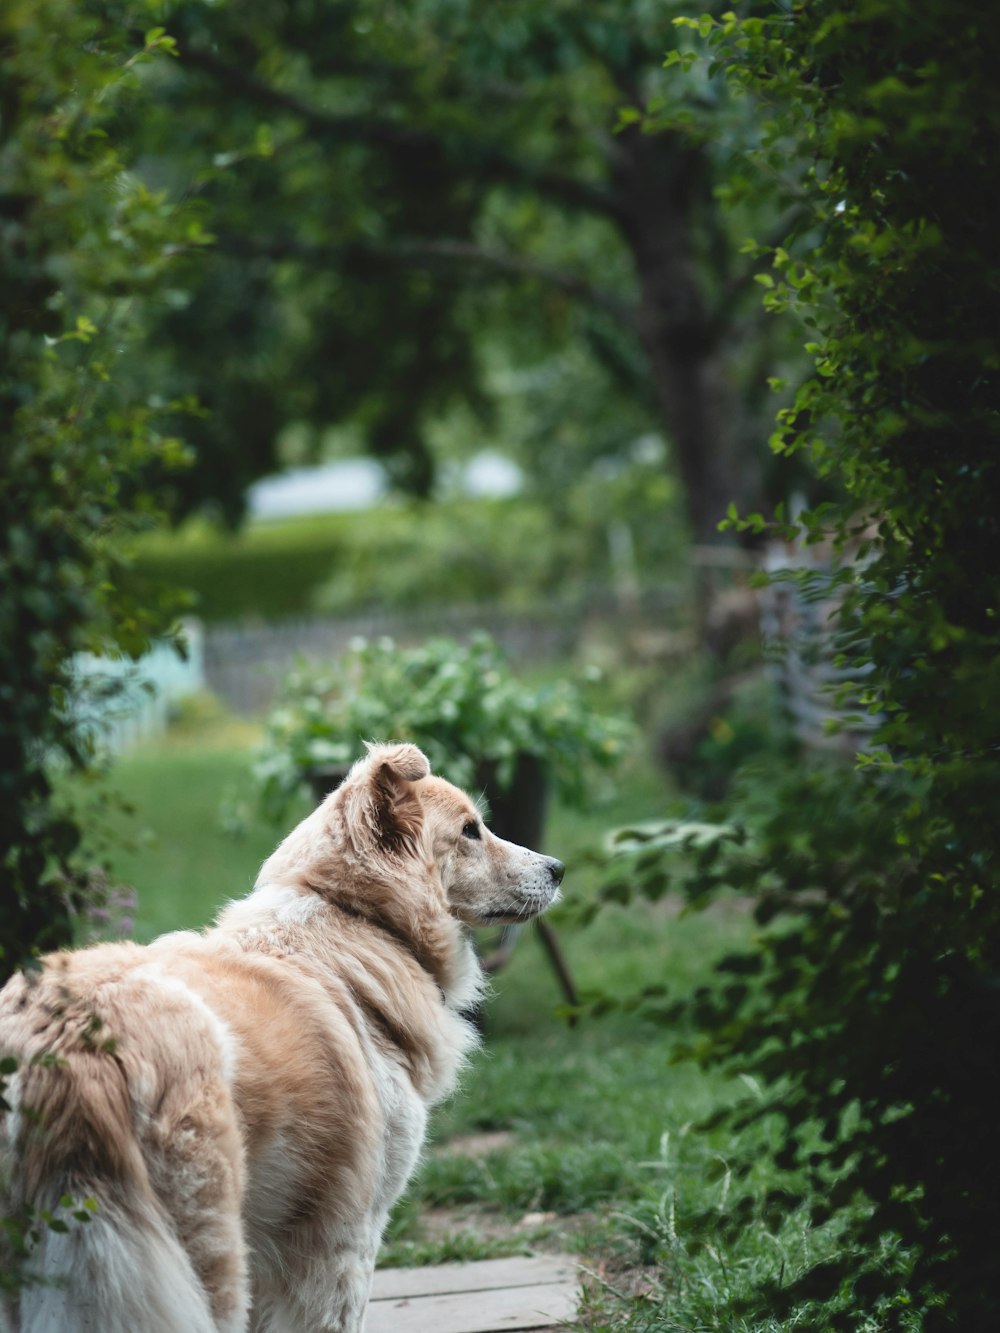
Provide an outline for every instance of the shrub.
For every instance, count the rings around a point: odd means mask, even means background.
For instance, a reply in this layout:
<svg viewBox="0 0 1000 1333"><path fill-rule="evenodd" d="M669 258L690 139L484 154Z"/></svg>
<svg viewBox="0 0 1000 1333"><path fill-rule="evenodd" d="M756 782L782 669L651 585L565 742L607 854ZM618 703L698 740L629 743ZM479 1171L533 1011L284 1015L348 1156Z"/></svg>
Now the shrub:
<svg viewBox="0 0 1000 1333"><path fill-rule="evenodd" d="M150 480L184 455L180 445L159 429L161 404L130 392L117 378L120 348L129 344L148 300L162 290L168 268L203 239L195 221L137 180L116 147L116 129L131 112L143 65L170 48L161 30L154 28L136 42L119 14L76 0L13 0L0 10L4 80L0 103L0 444L3 454L0 476L0 980L37 949L67 942L71 912L85 894L89 875L77 858L81 829L71 814L57 808L50 774L55 763L86 769L92 755L71 722L68 659L81 649L135 654L169 622L169 606L138 584L122 553L122 534L143 522L154 509Z"/></svg>
<svg viewBox="0 0 1000 1333"><path fill-rule="evenodd" d="M286 678L281 696L267 719L264 749L256 770L265 808L276 817L315 768L348 763L363 755L365 740L413 740L425 750L434 770L460 786L473 789L482 762L494 764L497 787L502 790L510 787L520 755L532 755L541 759L560 794L569 801L583 801L594 767L611 767L621 756L629 728L620 718L594 713L584 688L563 678L533 687L519 681L507 665L495 641L480 633L467 645L440 638L412 648L399 648L391 641L361 642L332 667L303 667Z"/></svg>
<svg viewBox="0 0 1000 1333"><path fill-rule="evenodd" d="M235 534L199 522L190 522L179 530L145 535L135 544L134 565L144 576L186 589L191 596L193 612L208 622L255 618L274 619L308 614L313 608L314 594L349 550L358 515L333 515L247 527Z"/></svg>
<svg viewBox="0 0 1000 1333"><path fill-rule="evenodd" d="M136 543L133 559L136 570L146 577L192 591L195 613L209 622L249 618L276 619L320 613L339 614L459 604L488 604L520 609L555 595L570 600L608 581L608 540L616 516L601 513L593 499L600 488L606 501L609 481L586 477L579 482L577 513L555 520L549 506L531 498L450 500L388 504L363 512L320 515L249 525L236 534L193 521L176 531L149 534ZM645 540L636 558L644 580L676 579L679 563L671 525L657 547ZM644 527L654 527L649 511L667 488L664 478L658 490L646 474Z"/></svg>
<svg viewBox="0 0 1000 1333"><path fill-rule="evenodd" d="M808 767L773 784L774 807L746 820L734 802L732 829L697 846L674 830L652 841L632 870L658 893L671 869L669 842L685 846L687 888L699 900L725 884L756 894L760 952L727 960L721 986L688 1005L702 1034L693 1051L765 1080L771 1092L742 1121L778 1114L786 1126L775 1164L794 1173L772 1201L779 1216L809 1200L815 1219L849 1206L840 1256L757 1303L771 1315L809 1298L824 1302L815 1326L853 1329L876 1311L880 1327L988 1329L1000 1325L995 1259L1000 1241L1000 1165L989 1086L1000 1030L1000 659L997 652L1000 531L1000 269L994 237L998 182L1000 28L979 4L874 0L857 7L799 0L778 17L694 21L732 81L759 96L764 121L756 164L766 176L798 169L803 224L767 255L771 270L759 275L770 307L805 320L816 371L782 412L772 444L777 453L807 452L845 498L789 524L776 514L775 530L815 541L832 528L842 549L860 540L861 558L843 571L842 660L880 726L855 768ZM770 518L733 512L731 523L762 531ZM893 1263L883 1260L885 1237L897 1238Z"/></svg>

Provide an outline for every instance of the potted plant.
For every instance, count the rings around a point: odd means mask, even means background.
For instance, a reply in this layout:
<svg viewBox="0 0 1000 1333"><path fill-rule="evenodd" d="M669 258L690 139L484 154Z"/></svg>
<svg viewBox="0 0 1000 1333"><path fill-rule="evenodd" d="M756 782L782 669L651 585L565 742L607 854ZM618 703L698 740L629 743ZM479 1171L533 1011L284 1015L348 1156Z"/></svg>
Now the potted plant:
<svg viewBox="0 0 1000 1333"><path fill-rule="evenodd" d="M434 771L474 793L485 787L495 820L498 806L513 810L510 798L523 778L535 806L550 785L570 804L584 804L595 769L612 767L621 755L630 731L624 719L597 713L588 700L585 686L563 678L532 687L517 679L492 637L480 632L467 645L444 637L403 649L389 639L359 640L333 665L303 665L288 675L266 721L264 746L256 770L266 811L279 816L297 791L318 784L322 795L324 779L363 755L367 739L413 740L426 752Z"/></svg>

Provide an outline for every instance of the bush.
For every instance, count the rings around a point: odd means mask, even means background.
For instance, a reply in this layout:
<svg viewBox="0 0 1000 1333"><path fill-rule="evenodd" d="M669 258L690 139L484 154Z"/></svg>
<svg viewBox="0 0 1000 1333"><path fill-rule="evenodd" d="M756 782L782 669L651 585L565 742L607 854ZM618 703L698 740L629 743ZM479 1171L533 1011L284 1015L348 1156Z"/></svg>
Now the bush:
<svg viewBox="0 0 1000 1333"><path fill-rule="evenodd" d="M264 749L256 770L266 811L277 817L315 769L352 762L364 754L366 740L412 740L425 749L433 770L464 788L474 788L482 763L494 764L497 788L510 788L520 756L538 756L563 798L579 803L585 798L593 768L612 766L622 754L629 728L621 719L594 713L582 687L563 679L532 687L518 680L507 666L497 645L483 633L466 646L449 639L432 640L417 648L398 648L389 640L360 644L330 668L301 668L286 679L281 696L267 719Z"/></svg>
<svg viewBox="0 0 1000 1333"><path fill-rule="evenodd" d="M525 605L553 592L572 591L582 563L568 557L583 539L558 539L542 507L527 502L471 501L385 506L373 511L324 515L251 526L236 535L194 522L177 532L146 537L136 546L135 567L145 575L192 591L196 613L210 622L259 617L274 620L317 613L348 614L374 609L398 609L460 603Z"/></svg>
<svg viewBox="0 0 1000 1333"><path fill-rule="evenodd" d="M121 348L129 346L149 300L162 290L169 267L204 239L195 220L138 181L116 149L116 131L133 110L145 64L171 49L159 28L136 41L120 13L76 0L13 0L0 10L4 82L0 111L0 367L0 809L0 980L36 950L67 942L72 911L85 897L89 873L77 858L82 829L71 813L57 808L50 774L55 763L85 770L93 757L71 721L69 657L81 649L136 654L169 623L169 605L138 583L122 554L123 537L153 512L152 480L184 457L180 444L160 430L162 404L134 394L117 378Z"/></svg>
<svg viewBox="0 0 1000 1333"><path fill-rule="evenodd" d="M136 569L148 578L186 589L191 597L193 613L210 622L252 618L277 619L310 613L316 592L351 547L359 515L334 515L248 527L237 534L221 530L202 522L190 522L178 531L149 534L136 543L133 559Z"/></svg>
<svg viewBox="0 0 1000 1333"><path fill-rule="evenodd" d="M459 501L384 511L377 520L355 525L351 545L313 598L317 610L339 613L366 607L397 609L419 606L481 604L503 606L530 606L548 595L577 593L588 568L588 533L582 527L571 533L554 528L551 515L536 502L519 499L511 501Z"/></svg>
<svg viewBox="0 0 1000 1333"><path fill-rule="evenodd" d="M459 604L484 604L523 609L549 597L577 598L591 586L607 584L609 525L622 529L622 519L601 513L593 498L610 483L586 476L580 482L575 513L556 519L548 506L531 499L469 499L386 505L356 513L339 513L250 525L235 534L196 520L175 531L146 535L134 546L134 567L142 576L191 591L194 611L205 620L278 619L319 613L340 614ZM654 550L648 541L633 560L645 580L675 578L680 564L673 528ZM660 500L667 483L657 489L648 475L645 480L647 509ZM640 527L654 526L647 512Z"/></svg>
<svg viewBox="0 0 1000 1333"><path fill-rule="evenodd" d="M808 1298L824 1302L816 1327L853 1329L877 1311L878 1327L988 1329L1000 1325L995 1263L1000 1240L1000 1166L989 1087L1000 1030L1000 663L997 651L1000 531L1000 267L994 238L1000 131L1000 28L977 4L875 0L858 7L799 0L787 16L694 21L733 82L760 95L764 120L757 162L764 178L798 168L803 220L768 256L771 270L760 275L771 308L805 320L816 370L781 414L772 446L779 453L806 451L845 498L786 524L783 515L732 517L733 525L819 541L832 529L842 550L860 541L860 557L842 572L841 660L880 726L855 768L812 766L772 782L773 806L747 818L734 801L730 829L697 845L674 830L653 838L632 873L660 893L678 842L687 852L682 881L698 900L727 885L756 895L760 952L727 960L719 989L696 995L688 1008L702 1032L694 1052L766 1081L770 1094L734 1124L778 1114L786 1127L774 1164L792 1174L773 1202L779 1216L809 1202L815 1220L847 1207L842 1254L781 1291L765 1292L753 1309L774 1315ZM886 1237L897 1259L884 1262Z"/></svg>

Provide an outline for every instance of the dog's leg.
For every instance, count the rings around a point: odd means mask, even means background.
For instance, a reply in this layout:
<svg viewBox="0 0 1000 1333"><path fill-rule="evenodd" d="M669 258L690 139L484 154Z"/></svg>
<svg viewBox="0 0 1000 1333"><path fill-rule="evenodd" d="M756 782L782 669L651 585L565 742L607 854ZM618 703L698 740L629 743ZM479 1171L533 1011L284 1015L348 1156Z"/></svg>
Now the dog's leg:
<svg viewBox="0 0 1000 1333"><path fill-rule="evenodd" d="M243 1190L242 1149L236 1128L235 1114L227 1087L209 1084L200 1089L200 1096L188 1102L183 1119L168 1126L152 1126L145 1148L151 1184L169 1215L177 1238L187 1255L204 1294L219 1333L243 1333L247 1325L249 1298L246 1251L240 1214Z"/></svg>
<svg viewBox="0 0 1000 1333"><path fill-rule="evenodd" d="M284 1273L280 1286L256 1296L250 1324L251 1333L362 1333L372 1283L377 1247L377 1238L367 1244L345 1243L342 1248L330 1247L307 1262L293 1263Z"/></svg>

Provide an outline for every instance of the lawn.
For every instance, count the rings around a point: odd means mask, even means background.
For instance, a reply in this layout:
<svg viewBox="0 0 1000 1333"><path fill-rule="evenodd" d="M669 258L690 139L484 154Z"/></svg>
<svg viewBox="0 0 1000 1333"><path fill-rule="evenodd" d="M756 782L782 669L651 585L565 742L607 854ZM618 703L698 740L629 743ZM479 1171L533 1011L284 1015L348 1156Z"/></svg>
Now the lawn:
<svg viewBox="0 0 1000 1333"><path fill-rule="evenodd" d="M282 831L248 818L241 806L248 798L251 751L245 744L236 746L225 736L200 745L187 737L159 749L143 749L119 761L113 775L114 785L135 812L115 822L134 847L115 854L115 877L137 889L135 937L144 941L170 929L205 926L228 899L242 896L251 889L260 865L277 843Z"/></svg>
<svg viewBox="0 0 1000 1333"><path fill-rule="evenodd" d="M719 1327L760 1331L809 1326L740 1317L733 1302L767 1279L777 1280L825 1253L832 1239L796 1225L772 1234L764 1219L734 1249L705 1237L705 1215L723 1220L739 1194L727 1170L733 1143L693 1126L723 1102L748 1094L747 1087L672 1061L671 1033L634 1011L613 1010L570 1027L558 1012L562 997L535 934L528 930L500 976L486 1011L484 1041L456 1095L435 1114L425 1163L393 1218L380 1262L413 1264L557 1248L577 1251L594 1274L580 1328L658 1330ZM249 890L261 861L283 832L256 819L250 799L251 731L197 726L117 761L112 780L136 809L127 824L139 844L116 858L117 877L138 888L137 937L208 922L222 903ZM584 930L553 918L579 988L625 995L655 982L683 992L708 977L713 958L748 939L753 921L737 902L687 917L670 904L607 908ZM668 794L657 774L638 758L627 768L608 803L587 815L554 807L546 847L568 861L565 891L569 904L594 892L593 874L580 859L606 827L659 813ZM767 1181L752 1179L739 1188L763 1195Z"/></svg>

